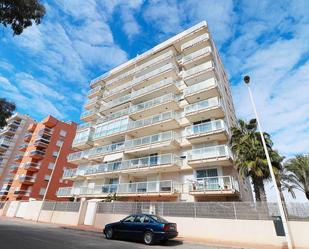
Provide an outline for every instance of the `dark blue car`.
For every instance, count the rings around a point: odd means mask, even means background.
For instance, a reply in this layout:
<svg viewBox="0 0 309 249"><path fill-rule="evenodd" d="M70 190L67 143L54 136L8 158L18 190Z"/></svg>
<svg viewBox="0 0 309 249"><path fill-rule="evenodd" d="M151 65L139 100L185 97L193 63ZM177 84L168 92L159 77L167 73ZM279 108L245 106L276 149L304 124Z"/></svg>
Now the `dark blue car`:
<svg viewBox="0 0 309 249"><path fill-rule="evenodd" d="M112 223L106 225L103 231L107 239L119 238L128 239L134 239L143 240L145 244L149 245L154 243L160 241L164 242L170 239L174 238L178 236L177 227L175 223L171 223L160 217L155 215L145 214L135 214L127 217L118 222Z"/></svg>

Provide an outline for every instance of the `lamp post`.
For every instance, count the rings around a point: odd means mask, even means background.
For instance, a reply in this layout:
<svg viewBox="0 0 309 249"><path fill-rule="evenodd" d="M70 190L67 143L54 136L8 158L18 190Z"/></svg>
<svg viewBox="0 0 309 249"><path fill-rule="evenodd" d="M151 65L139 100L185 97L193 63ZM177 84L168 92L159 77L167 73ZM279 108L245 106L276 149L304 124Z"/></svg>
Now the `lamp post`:
<svg viewBox="0 0 309 249"><path fill-rule="evenodd" d="M277 199L278 207L279 205L279 210L282 221L286 239L287 241L288 247L289 249L293 249L292 243L288 226L286 216L284 210L282 201L280 195L275 177L270 158L267 148L264 136L263 137L263 132L259 119L251 90L249 85L250 81L250 77L247 75L243 78L244 82L247 86L249 94L250 99L253 109L257 122L263 146L265 152L268 165L271 177L274 187Z"/></svg>

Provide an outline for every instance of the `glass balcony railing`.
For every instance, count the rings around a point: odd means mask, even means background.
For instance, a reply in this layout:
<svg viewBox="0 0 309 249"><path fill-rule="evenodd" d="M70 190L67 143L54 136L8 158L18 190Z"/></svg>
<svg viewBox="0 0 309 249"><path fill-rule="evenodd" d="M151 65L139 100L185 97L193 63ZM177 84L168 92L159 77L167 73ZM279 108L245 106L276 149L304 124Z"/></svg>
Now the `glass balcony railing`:
<svg viewBox="0 0 309 249"><path fill-rule="evenodd" d="M29 168L39 169L41 165L40 163L28 162L26 162L22 164L22 167L25 169L31 169Z"/></svg>
<svg viewBox="0 0 309 249"><path fill-rule="evenodd" d="M59 188L57 192L57 196L69 196L73 195L72 191L72 187L63 187Z"/></svg>
<svg viewBox="0 0 309 249"><path fill-rule="evenodd" d="M99 98L97 95L96 97L89 99L84 103L84 106L90 105L96 103L99 99Z"/></svg>
<svg viewBox="0 0 309 249"><path fill-rule="evenodd" d="M21 182L31 182L31 183L35 182L36 178L37 177L30 176L22 175L18 177L18 180Z"/></svg>
<svg viewBox="0 0 309 249"><path fill-rule="evenodd" d="M131 99L135 98L146 93L150 93L154 90L158 89L164 86L171 84L176 84L176 83L173 78L169 77L156 83L141 89L136 91L133 91L131 94Z"/></svg>
<svg viewBox="0 0 309 249"><path fill-rule="evenodd" d="M208 62L202 64L187 70L183 72L183 77L186 79L187 78L203 72L208 70L214 67L214 66L212 61L208 61Z"/></svg>
<svg viewBox="0 0 309 249"><path fill-rule="evenodd" d="M94 88L89 90L88 92L88 96L93 94L99 91L101 91L102 87L100 86L98 86Z"/></svg>
<svg viewBox="0 0 309 249"><path fill-rule="evenodd" d="M231 176L213 176L215 177L210 177L198 178L192 183L190 185L190 192L196 192L215 191L235 191L239 192L239 186L237 181Z"/></svg>
<svg viewBox="0 0 309 249"><path fill-rule="evenodd" d="M95 185L94 188L84 187L80 187L77 192L81 195L101 195L99 194L106 195L115 193L122 194L149 194L154 193L152 194L159 193L173 193L178 192L178 187L179 185L170 180L164 181L157 181L141 182L125 183L115 184Z"/></svg>
<svg viewBox="0 0 309 249"><path fill-rule="evenodd" d="M226 145L218 145L216 146L210 146L197 149L194 149L188 152L188 160L194 160L207 159L219 157L232 157L232 154L228 146Z"/></svg>
<svg viewBox="0 0 309 249"><path fill-rule="evenodd" d="M208 40L209 39L209 35L208 34L205 34L201 35L181 45L181 49L182 51L189 48L194 46L200 43Z"/></svg>
<svg viewBox="0 0 309 249"><path fill-rule="evenodd" d="M190 54L183 57L182 59L182 63L184 64L199 57L204 56L210 53L211 53L211 47L207 47L203 48Z"/></svg>
<svg viewBox="0 0 309 249"><path fill-rule="evenodd" d="M169 141L178 140L178 136L175 132L171 131L167 131L167 132L160 133L149 136L147 136L130 140L127 140L125 143L125 148L128 149L133 149L137 147L148 146L155 143Z"/></svg>
<svg viewBox="0 0 309 249"><path fill-rule="evenodd" d="M93 131L89 130L89 131L86 130L81 133L77 133L73 141L72 145L73 147L79 145L84 144L92 140L93 136Z"/></svg>
<svg viewBox="0 0 309 249"><path fill-rule="evenodd" d="M93 109L87 110L83 112L82 111L81 118L85 118L95 114L98 112L98 109L94 108Z"/></svg>
<svg viewBox="0 0 309 249"><path fill-rule="evenodd" d="M106 85L109 86L113 84L113 83L121 80L124 79L133 74L136 72L136 68L134 68L130 70L117 76L112 79L107 81Z"/></svg>
<svg viewBox="0 0 309 249"><path fill-rule="evenodd" d="M200 124L194 125L187 127L186 128L186 134L187 136L194 135L199 135L205 133L213 132L221 130L225 130L226 128L225 122L222 120L215 120L213 121L212 121Z"/></svg>
<svg viewBox="0 0 309 249"><path fill-rule="evenodd" d="M87 123L83 123L78 125L77 127L77 131L85 129L90 127L93 125L89 122Z"/></svg>
<svg viewBox="0 0 309 249"><path fill-rule="evenodd" d="M89 156L98 156L100 155L114 152L124 150L124 142L119 142L121 143L116 143L103 146L97 147L90 149L89 154Z"/></svg>
<svg viewBox="0 0 309 249"><path fill-rule="evenodd" d="M212 98L208 99L192 104L185 107L184 111L186 115L192 113L192 112L196 112L202 110L204 110L210 108L211 108L222 105L221 104L221 102L219 98L217 97Z"/></svg>
<svg viewBox="0 0 309 249"><path fill-rule="evenodd" d="M167 120L172 119L178 120L178 116L176 112L172 111L168 111L170 112L165 112L160 114L154 115L148 118L129 122L128 129L134 129L151 125Z"/></svg>
<svg viewBox="0 0 309 249"><path fill-rule="evenodd" d="M122 96L111 101L106 103L105 105L101 105L100 111L104 111L108 109L124 103L129 101L131 98L131 94L126 94L128 95Z"/></svg>
<svg viewBox="0 0 309 249"><path fill-rule="evenodd" d="M125 108L127 109L123 109L114 113L107 115L98 119L96 123L97 124L105 123L106 122L119 118L123 116L128 115L129 111L129 108Z"/></svg>
<svg viewBox="0 0 309 249"><path fill-rule="evenodd" d="M69 162L83 159L88 157L89 151L90 150L83 150L85 151L80 151L69 154L67 159L68 159Z"/></svg>
<svg viewBox="0 0 309 249"><path fill-rule="evenodd" d="M11 144L11 139L4 137L0 137L0 146L7 147L9 147Z"/></svg>
<svg viewBox="0 0 309 249"><path fill-rule="evenodd" d="M63 173L63 178L69 178L73 177L77 175L76 173L77 169L75 168L73 169L65 169Z"/></svg>
<svg viewBox="0 0 309 249"><path fill-rule="evenodd" d="M185 89L184 90L184 94L185 96L188 95L195 93L198 93L208 88L209 88L213 87L217 85L215 78L211 78L211 79L206 80L199 83L193 85Z"/></svg>
<svg viewBox="0 0 309 249"><path fill-rule="evenodd" d="M45 151L37 150L32 150L30 151L29 152L29 156L44 156L45 155Z"/></svg>
<svg viewBox="0 0 309 249"><path fill-rule="evenodd" d="M173 94L168 94L157 98L155 98L151 100L145 102L139 103L141 104L131 105L130 108L130 113L133 113L144 110L149 109L155 106L160 105L167 102L172 101L176 101L179 99Z"/></svg>

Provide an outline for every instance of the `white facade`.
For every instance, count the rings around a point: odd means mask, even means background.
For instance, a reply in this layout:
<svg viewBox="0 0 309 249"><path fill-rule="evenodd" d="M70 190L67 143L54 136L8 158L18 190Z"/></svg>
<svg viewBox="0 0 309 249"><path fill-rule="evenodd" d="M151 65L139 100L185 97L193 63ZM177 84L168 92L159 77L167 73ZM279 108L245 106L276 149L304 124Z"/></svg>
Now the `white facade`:
<svg viewBox="0 0 309 249"><path fill-rule="evenodd" d="M71 196L79 198L104 198L115 193L122 200L160 201L159 200L169 201L252 200L251 190L246 180L240 178L233 166L233 157L228 145L231 133L230 128L236 123L236 119L228 80L217 51L208 31L206 22L202 22L197 25L164 42L143 54L117 67L91 82L87 100L81 118L85 122L79 126L73 145L77 151L69 156L69 161L78 165L77 169L65 171L63 178L74 180L74 187L59 189L58 196Z"/></svg>

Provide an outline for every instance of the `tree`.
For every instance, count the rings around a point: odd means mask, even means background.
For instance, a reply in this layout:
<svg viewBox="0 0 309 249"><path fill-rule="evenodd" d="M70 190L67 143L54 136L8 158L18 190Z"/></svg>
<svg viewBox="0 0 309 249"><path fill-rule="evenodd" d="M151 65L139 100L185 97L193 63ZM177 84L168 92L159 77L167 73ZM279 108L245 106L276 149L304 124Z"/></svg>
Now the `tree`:
<svg viewBox="0 0 309 249"><path fill-rule="evenodd" d="M39 0L0 0L0 22L6 27L10 24L13 31L13 35L20 35L26 27L32 26L34 20L37 25L41 23L41 20L45 14L45 7L39 3Z"/></svg>
<svg viewBox="0 0 309 249"><path fill-rule="evenodd" d="M266 194L264 184L264 180L270 179L270 174L267 162L260 135L257 131L257 123L256 119L251 119L248 124L242 120L238 120L238 126L232 127L231 148L236 158L235 162L238 172L243 176L250 177L254 188L255 195L256 201L266 201ZM266 133L263 133L265 140L270 156L273 166L274 172L277 173L280 169L280 165L283 158L279 156L277 152L272 149L273 144L270 138L270 135Z"/></svg>
<svg viewBox="0 0 309 249"><path fill-rule="evenodd" d="M12 116L13 112L14 112L16 107L15 104L8 101L4 98L0 98L0 129L2 129L7 124L5 120L11 116Z"/></svg>
<svg viewBox="0 0 309 249"><path fill-rule="evenodd" d="M293 158L288 160L285 164L285 169L289 172L290 172L289 178L289 182L295 186L295 188L305 193L306 198L309 200L309 154L305 154L301 155L297 155Z"/></svg>

